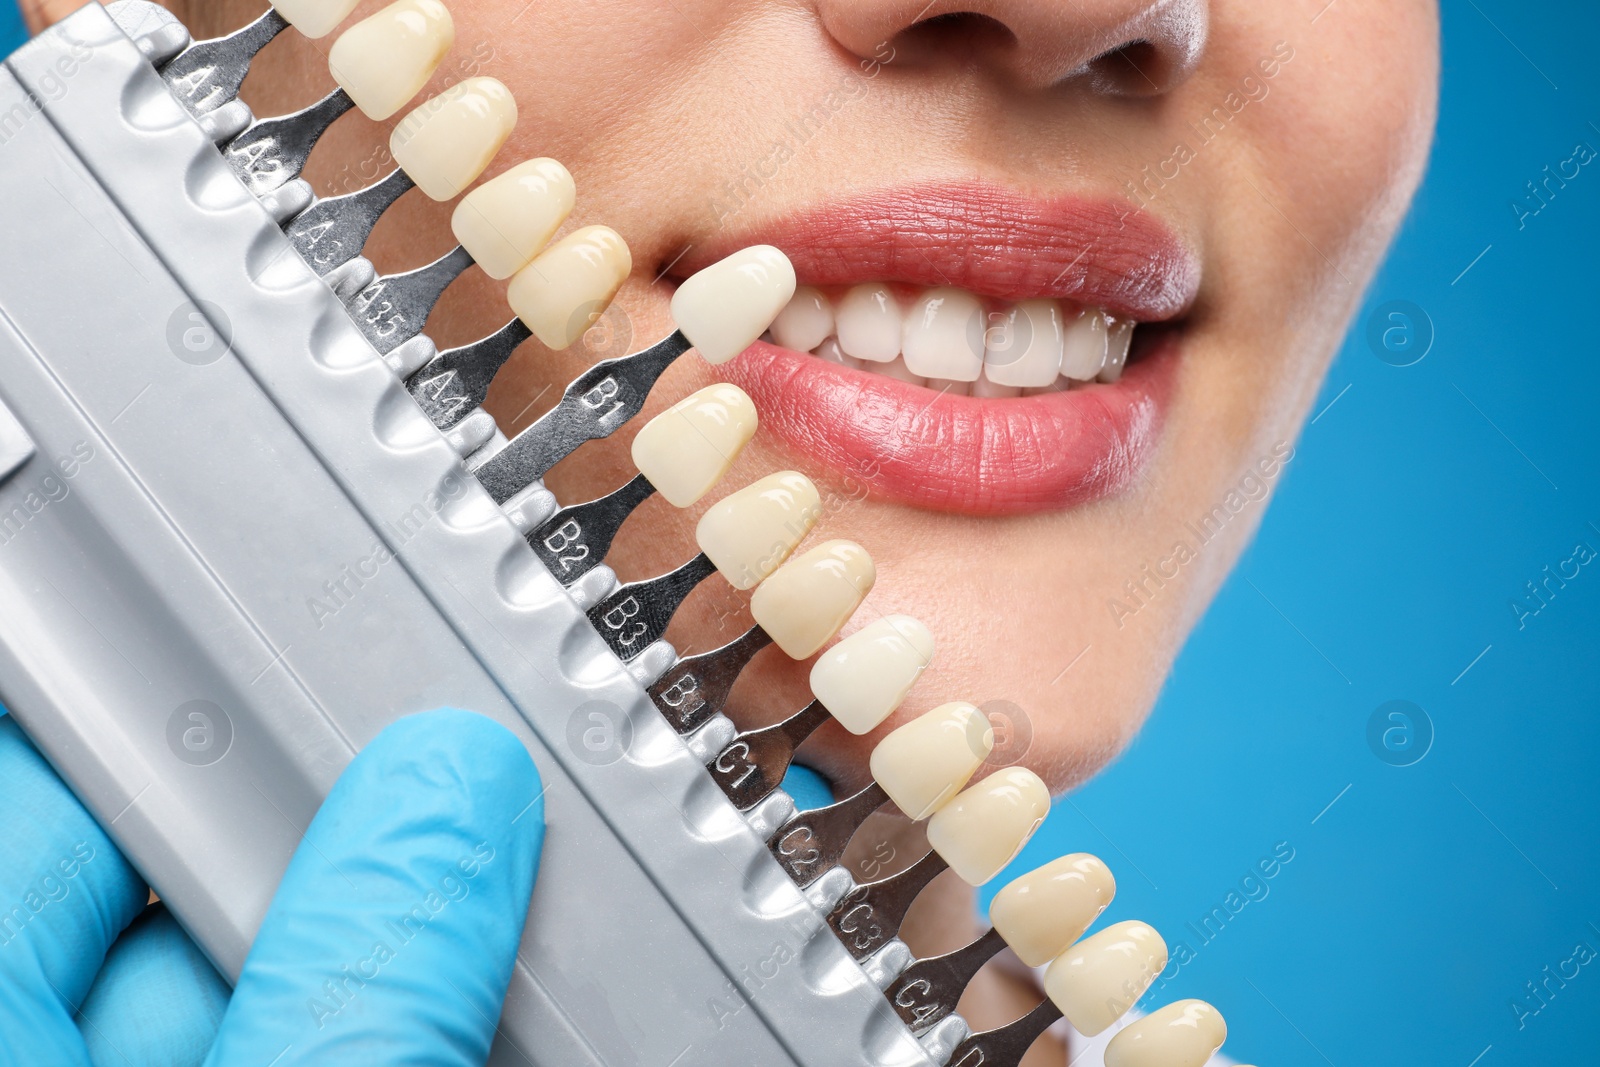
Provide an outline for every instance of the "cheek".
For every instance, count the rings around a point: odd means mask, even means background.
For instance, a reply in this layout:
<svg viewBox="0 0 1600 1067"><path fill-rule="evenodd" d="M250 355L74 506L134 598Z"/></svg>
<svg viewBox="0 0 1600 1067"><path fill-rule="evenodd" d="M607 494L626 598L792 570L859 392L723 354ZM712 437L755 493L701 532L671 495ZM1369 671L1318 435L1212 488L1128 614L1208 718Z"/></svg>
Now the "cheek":
<svg viewBox="0 0 1600 1067"><path fill-rule="evenodd" d="M1438 68L1438 25L1434 4L1410 0L1339 4L1293 44L1295 56L1277 80L1281 106L1267 108L1256 147L1275 199L1312 242L1356 284L1382 254L1423 172L1436 113Z"/></svg>

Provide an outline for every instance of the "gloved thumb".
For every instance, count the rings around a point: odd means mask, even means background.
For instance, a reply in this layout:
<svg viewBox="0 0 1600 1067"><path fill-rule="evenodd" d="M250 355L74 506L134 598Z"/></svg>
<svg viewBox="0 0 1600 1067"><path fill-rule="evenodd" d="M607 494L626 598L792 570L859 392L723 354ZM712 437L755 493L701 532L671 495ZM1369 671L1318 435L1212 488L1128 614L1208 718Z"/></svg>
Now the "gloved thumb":
<svg viewBox="0 0 1600 1067"><path fill-rule="evenodd" d="M545 827L540 777L522 743L503 727L477 714L446 709L407 717L384 729L345 770L304 835L252 947L207 1064L262 1063L421 1063L478 1067L487 1059L529 907Z"/></svg>

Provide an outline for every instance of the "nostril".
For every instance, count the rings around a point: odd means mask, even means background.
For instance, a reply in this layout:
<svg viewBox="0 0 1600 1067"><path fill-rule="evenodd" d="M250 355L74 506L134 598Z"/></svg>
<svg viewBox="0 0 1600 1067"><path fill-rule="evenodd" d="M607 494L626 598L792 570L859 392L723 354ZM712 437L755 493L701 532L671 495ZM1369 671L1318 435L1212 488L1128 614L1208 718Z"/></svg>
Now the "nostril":
<svg viewBox="0 0 1600 1067"><path fill-rule="evenodd" d="M1162 92L1169 79L1170 71L1161 49L1149 40L1135 40L1105 53L1090 62L1086 69L1098 91L1133 96L1151 95Z"/></svg>
<svg viewBox="0 0 1600 1067"><path fill-rule="evenodd" d="M908 55L950 55L954 50L970 54L1009 51L1017 47L1017 37L1012 30L997 18L974 12L948 12L929 17L905 29L894 41L903 58Z"/></svg>

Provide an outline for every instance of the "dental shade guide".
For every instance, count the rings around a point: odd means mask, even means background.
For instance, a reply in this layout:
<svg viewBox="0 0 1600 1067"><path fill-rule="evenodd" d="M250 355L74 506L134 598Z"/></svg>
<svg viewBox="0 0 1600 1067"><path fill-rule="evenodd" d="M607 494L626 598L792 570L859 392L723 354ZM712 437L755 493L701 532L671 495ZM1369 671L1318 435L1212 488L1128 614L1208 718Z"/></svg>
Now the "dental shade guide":
<svg viewBox="0 0 1600 1067"><path fill-rule="evenodd" d="M296 112L257 120L227 143L222 153L230 166L250 190L258 196L272 191L298 178L317 143L333 122L353 108L354 102L343 89L336 89L320 100Z"/></svg>
<svg viewBox="0 0 1600 1067"><path fill-rule="evenodd" d="M225 36L193 43L160 68L161 77L192 116L198 119L234 100L256 54L290 25L275 9L270 8L245 27Z"/></svg>
<svg viewBox="0 0 1600 1067"><path fill-rule="evenodd" d="M729 695L739 675L755 655L772 643L771 637L759 626L753 626L737 639L717 649L681 659L647 690L649 697L674 731L682 735L690 734L726 707Z"/></svg>
<svg viewBox="0 0 1600 1067"><path fill-rule="evenodd" d="M384 178L370 186L344 195L322 199L308 207L284 227L295 249L322 275L360 255L378 219L404 193L416 186L403 169L397 167Z"/></svg>
<svg viewBox="0 0 1600 1067"><path fill-rule="evenodd" d="M568 385L556 407L510 440L509 444L476 468L475 476L497 503L504 504L537 480L582 444L608 436L640 412L651 389L668 367L693 346L680 330L643 351L597 363Z"/></svg>
<svg viewBox="0 0 1600 1067"><path fill-rule="evenodd" d="M1027 1014L1007 1025L994 1029L971 1034L957 1045L947 1062L951 1067L1015 1067L1039 1037L1064 1015L1048 997Z"/></svg>
<svg viewBox="0 0 1600 1067"><path fill-rule="evenodd" d="M905 970L884 993L899 1016L915 1033L921 1034L953 1013L968 984L985 963L1006 947L1006 942L997 929L993 928L971 943L945 955L920 959Z"/></svg>
<svg viewBox="0 0 1600 1067"><path fill-rule="evenodd" d="M352 104L342 89L297 114L255 122L235 95L252 56L289 23L272 10L231 36L195 43L172 16L138 0L79 10L6 62L0 93L38 92L56 57L88 41L105 59L10 146L77 181L86 207L141 235L122 259L152 290L134 303L109 299L135 287L116 261L87 272L58 234L56 202L26 166L0 173L0 196L18 212L21 259L0 266L0 293L26 292L28 270L71 279L51 300L12 300L33 348L0 331L0 432L15 420L38 455L67 455L83 440L120 460L84 466L72 503L33 521L52 529L0 554L0 577L28 598L29 635L0 620L0 680L15 716L112 832L226 975L237 976L264 897L338 770L362 741L421 700L474 708L513 729L533 753L562 817L535 900L534 933L514 977L501 1030L535 1067L668 1057L689 1044L716 1061L834 1067L1012 1066L1060 1012L1050 1000L1010 1026L973 1035L952 1011L968 980L1005 941L1001 924L957 952L917 962L896 935L916 895L947 867L975 885L993 876L1033 828L991 820L1005 847L985 848L984 783L958 792L988 752L928 760L948 782L916 763L827 808L798 813L780 785L797 747L830 717L863 735L893 711L932 651L921 623L880 618L824 652L811 673L815 699L779 724L740 733L724 715L736 678L768 643L802 660L829 642L872 585L871 560L852 542L829 541L787 561L816 519L815 487L793 471L771 476L713 505L697 534L703 551L672 572L618 588L603 561L628 514L654 494L684 508L725 475L754 423L696 455L693 404L749 404L733 386L709 387L661 415L635 439L640 474L615 491L518 529L494 508L536 489L554 462L637 416L660 374L692 346L714 365L743 351L794 293L793 271L775 249L748 249L684 281L673 300L674 335L577 377L555 410L506 443L481 405L496 372L534 331L521 317L477 342L439 353L420 330L444 288L474 261L471 238L427 267L379 278L360 252L380 214L415 183L400 169L361 192L319 201L297 174L320 134ZM139 649L148 688L229 723L222 767L188 759L161 718L95 672L52 677L96 647L28 575L59 574L57 597L90 589L103 608L99 640ZM660 638L685 596L715 570L751 596L758 625L719 649L681 658ZM929 825L930 852L898 875L855 886L841 859L865 819L891 800ZM148 305L193 293L232 318L230 346L212 366L181 356ZM573 1014L533 969L626 998L642 1021L628 1029ZM198 124L146 128L123 111L153 91L174 95ZM600 708L628 723L637 760L586 747ZM344 594L309 615L283 587L360 557L323 588ZM749 989L729 979L768 956L776 934L800 961ZM129 359L107 366L74 331L81 323L126 334ZM288 21L328 33L353 7L296 3ZM217 504L246 486L260 511L245 540ZM58 560L59 544L82 544L84 522L112 545L105 558ZM878 747L904 764L921 751L914 719ZM132 767L166 768L173 755L189 765L160 791L141 788ZM217 423L195 428L132 404L141 403L220 413ZM196 203L192 175L253 192L260 206L211 193ZM11 479L0 469L0 515L37 476ZM792 511L758 515L749 499L787 491ZM1180 1022L1171 1012L1139 1031L1153 1048ZM705 1016L703 1003L722 996L758 1011ZM492 437L501 442L469 476L461 458ZM765 523L784 530L780 546L739 539ZM855 577L834 589L817 577L840 560ZM419 697L417 677L448 680ZM89 703L57 698L90 685Z"/></svg>
<svg viewBox="0 0 1600 1067"><path fill-rule="evenodd" d="M799 746L832 717L820 700L814 700L802 710L773 725L739 733L710 764L711 776L728 799L741 811L748 810L778 790Z"/></svg>
<svg viewBox="0 0 1600 1067"><path fill-rule="evenodd" d="M474 263L471 255L459 245L429 264L410 271L379 277L363 290L350 303L351 314L361 332L381 355L385 355L419 335L427 318L446 288Z"/></svg>
<svg viewBox="0 0 1600 1067"><path fill-rule="evenodd" d="M495 332L475 342L439 353L410 376L406 388L438 429L448 431L482 404L496 374L531 333L520 319L513 319Z"/></svg>
<svg viewBox="0 0 1600 1067"><path fill-rule="evenodd" d="M718 570L704 553L699 553L676 569L659 576L623 585L604 601L588 610L588 617L595 630L617 657L625 663L634 659L661 638L684 599L703 581Z"/></svg>
<svg viewBox="0 0 1600 1067"><path fill-rule="evenodd" d="M528 543L545 566L565 585L570 585L603 562L620 527L641 502L656 494L655 486L641 473L618 489L600 498L564 508L527 536Z"/></svg>
<svg viewBox="0 0 1600 1067"><path fill-rule="evenodd" d="M906 915L916 898L933 879L949 868L948 862L935 850L931 850L911 866L892 876L855 887L837 904L827 917L827 922L852 956L859 961L871 956L897 937Z"/></svg>
<svg viewBox="0 0 1600 1067"><path fill-rule="evenodd" d="M797 813L774 833L769 842L769 848L775 859L798 887L804 889L841 864L850 841L868 817L889 801L888 794L875 782L850 797L825 807Z"/></svg>

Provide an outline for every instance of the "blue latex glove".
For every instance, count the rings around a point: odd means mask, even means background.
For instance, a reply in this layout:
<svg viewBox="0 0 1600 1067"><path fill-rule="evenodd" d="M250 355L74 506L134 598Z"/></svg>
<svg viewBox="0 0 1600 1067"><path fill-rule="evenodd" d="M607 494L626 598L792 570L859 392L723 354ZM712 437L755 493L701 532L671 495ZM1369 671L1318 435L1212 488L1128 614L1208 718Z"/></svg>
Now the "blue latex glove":
<svg viewBox="0 0 1600 1067"><path fill-rule="evenodd" d="M160 905L147 907L147 886L8 717L0 718L0 1064L33 1067L86 1064L122 1065L239 1064L482 1065L493 1040L535 878L544 831L542 788L532 761L512 733L480 715L438 710L400 720L381 733L342 774L295 852L233 992Z"/></svg>

